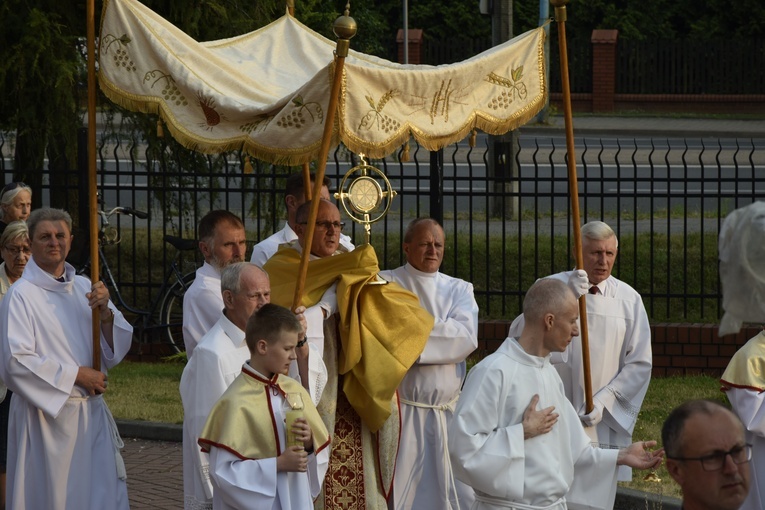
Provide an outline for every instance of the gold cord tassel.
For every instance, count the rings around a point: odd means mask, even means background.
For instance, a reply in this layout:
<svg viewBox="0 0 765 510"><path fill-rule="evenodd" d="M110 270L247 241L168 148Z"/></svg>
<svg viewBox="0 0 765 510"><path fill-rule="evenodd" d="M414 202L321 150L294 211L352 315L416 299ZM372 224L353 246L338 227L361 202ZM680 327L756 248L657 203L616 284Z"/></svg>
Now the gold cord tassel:
<svg viewBox="0 0 765 510"><path fill-rule="evenodd" d="M410 160L410 147L408 139L407 141L403 147L403 151L400 158L401 162L409 162Z"/></svg>
<svg viewBox="0 0 765 510"><path fill-rule="evenodd" d="M254 172L253 166L252 166L250 157L249 156L245 156L244 165L244 174L253 174Z"/></svg>
<svg viewBox="0 0 765 510"><path fill-rule="evenodd" d="M469 140L469 147L471 148L475 148L476 144L477 136L477 130L473 129L470 135Z"/></svg>
<svg viewBox="0 0 765 510"><path fill-rule="evenodd" d="M158 118L157 123L157 137L160 138L164 138L164 131L162 122L161 118Z"/></svg>

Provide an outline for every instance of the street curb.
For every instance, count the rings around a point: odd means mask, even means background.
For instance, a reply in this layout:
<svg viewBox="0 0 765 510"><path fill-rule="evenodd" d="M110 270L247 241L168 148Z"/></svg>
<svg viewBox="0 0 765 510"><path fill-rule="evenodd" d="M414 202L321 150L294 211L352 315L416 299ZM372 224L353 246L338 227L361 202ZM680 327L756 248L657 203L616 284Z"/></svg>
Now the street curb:
<svg viewBox="0 0 765 510"><path fill-rule="evenodd" d="M672 497L663 497L659 495L622 487L618 487L614 510L637 510L650 509L673 510L681 510L682 506L682 500Z"/></svg>
<svg viewBox="0 0 765 510"><path fill-rule="evenodd" d="M121 437L127 437L158 441L182 442L183 436L182 425L153 422L114 419Z"/></svg>
<svg viewBox="0 0 765 510"><path fill-rule="evenodd" d="M182 425L130 420L115 420L121 437L126 438L134 438L157 441L182 442L183 435L182 430ZM618 487L614 510L642 510L648 508L660 508L664 510L681 510L681 500L674 498L663 498L658 495L626 488Z"/></svg>

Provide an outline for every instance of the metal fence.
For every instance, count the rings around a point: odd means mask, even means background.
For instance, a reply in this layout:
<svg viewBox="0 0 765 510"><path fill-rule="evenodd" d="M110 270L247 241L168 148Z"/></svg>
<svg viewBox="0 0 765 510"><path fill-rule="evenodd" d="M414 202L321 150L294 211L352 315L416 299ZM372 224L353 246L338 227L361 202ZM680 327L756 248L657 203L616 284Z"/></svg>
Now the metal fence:
<svg viewBox="0 0 765 510"><path fill-rule="evenodd" d="M761 94L765 87L765 39L665 40L653 40L637 41L620 38L617 44L616 71L616 92L622 94ZM592 53L591 34L569 34L567 43L571 93L592 93ZM424 63L436 65L461 61L491 47L491 38L471 39L456 37L447 40L425 40ZM555 24L552 24L549 42L550 68L548 73L551 92L558 92L562 90L558 65L560 61Z"/></svg>
<svg viewBox="0 0 765 510"><path fill-rule="evenodd" d="M641 292L652 321L716 323L721 315L717 262L717 235L724 218L731 210L765 198L765 139L630 139L577 137L577 155L582 222L601 218L615 228L621 243L614 274ZM372 238L383 269L403 263L400 247L401 233L411 219L425 215L441 217L448 238L443 271L473 282L482 318L511 318L519 313L523 293L536 278L573 267L571 221L564 139L560 133L528 135L521 128L514 157L511 143L479 135L475 149L462 142L432 154L413 145L410 162L403 163L394 158L372 162L386 173L398 194L387 217L372 226ZM119 204L150 212L149 219L121 218L115 223L124 241L109 250L110 265L127 301L142 301L160 287L175 250L161 241L164 233L193 237L196 223L209 209L226 208L241 216L253 244L281 227L283 220L282 192L286 175L298 169L278 167L254 161L254 173L246 173L242 154L202 156L166 147L152 148L138 141L112 135L101 137L98 153L99 187L108 208ZM77 189L50 189L51 176L45 169L42 203L67 204L85 200ZM341 147L333 154L326 170L335 187L357 160ZM5 183L14 178L9 158L14 141L6 135L0 139L2 173ZM356 224L347 232L358 244L364 241L363 229ZM199 261L187 256L189 271Z"/></svg>

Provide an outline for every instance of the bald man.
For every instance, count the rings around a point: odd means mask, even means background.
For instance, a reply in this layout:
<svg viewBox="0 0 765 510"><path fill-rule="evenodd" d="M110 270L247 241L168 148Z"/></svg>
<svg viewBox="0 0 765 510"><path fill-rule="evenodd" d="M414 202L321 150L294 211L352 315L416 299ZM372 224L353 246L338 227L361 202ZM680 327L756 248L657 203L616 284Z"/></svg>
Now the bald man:
<svg viewBox="0 0 765 510"><path fill-rule="evenodd" d="M523 308L526 323L519 337L508 337L496 352L478 363L469 373L449 429L449 450L456 477L474 488L476 500L473 510L496 510L510 508L566 510L567 494L574 484L587 485L591 508L610 509L616 487L617 466L626 465L641 469L655 468L661 461L663 451L648 452L645 448L655 447L656 441L640 442L618 450L594 448L580 424L577 412L566 398L561 380L550 362L550 353L563 351L578 334L578 306L576 298L565 282L554 279L540 279L531 286L524 299Z"/></svg>

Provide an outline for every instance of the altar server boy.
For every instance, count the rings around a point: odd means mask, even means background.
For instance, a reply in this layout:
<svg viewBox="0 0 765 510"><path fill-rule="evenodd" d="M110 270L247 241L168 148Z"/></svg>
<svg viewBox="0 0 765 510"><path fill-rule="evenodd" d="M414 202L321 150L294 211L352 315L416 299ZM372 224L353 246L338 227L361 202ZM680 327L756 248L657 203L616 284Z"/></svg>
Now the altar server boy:
<svg viewBox="0 0 765 510"><path fill-rule="evenodd" d="M251 359L243 365L242 371L214 406L199 439L199 446L210 454L210 474L214 489L213 506L214 510L243 509L304 510L313 509L313 498L318 495L328 464L329 435L307 391L295 380L287 376L290 363L296 359L296 348L302 328L294 314L284 307L267 303L249 318L245 333ZM288 446L288 431L285 420L289 411L298 409L302 404L303 418L297 418L289 431L296 445Z"/></svg>

